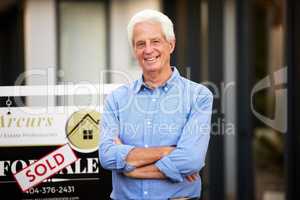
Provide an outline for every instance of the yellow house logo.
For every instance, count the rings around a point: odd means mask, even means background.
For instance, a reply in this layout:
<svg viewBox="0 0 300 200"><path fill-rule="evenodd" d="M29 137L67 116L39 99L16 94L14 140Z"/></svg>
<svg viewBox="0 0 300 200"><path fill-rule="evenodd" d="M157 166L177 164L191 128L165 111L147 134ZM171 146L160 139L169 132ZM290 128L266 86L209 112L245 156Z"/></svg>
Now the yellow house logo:
<svg viewBox="0 0 300 200"><path fill-rule="evenodd" d="M81 110L72 114L69 119L66 126L66 131L67 137L71 146L76 150L80 152L89 153L87 152L92 152L98 149L100 132L99 127L100 117L100 113L93 110Z"/></svg>

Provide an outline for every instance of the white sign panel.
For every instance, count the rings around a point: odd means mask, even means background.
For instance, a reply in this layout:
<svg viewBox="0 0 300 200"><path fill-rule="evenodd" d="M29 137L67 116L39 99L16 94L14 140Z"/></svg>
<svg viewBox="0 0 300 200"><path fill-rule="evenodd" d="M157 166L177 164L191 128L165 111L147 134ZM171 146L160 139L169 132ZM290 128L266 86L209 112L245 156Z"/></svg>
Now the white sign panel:
<svg viewBox="0 0 300 200"><path fill-rule="evenodd" d="M100 113L101 107L96 107L92 109L88 109L79 107L53 107L47 110L46 112L44 108L22 107L9 108L10 114L8 114L8 108L0 108L0 147L27 146L41 146L62 145L72 141L78 141L78 138L75 138L76 134L80 134L81 129L85 129L92 130L84 124L90 123L94 130L94 136L100 130L96 130L99 122L99 114L92 114L95 112ZM72 117L75 113L80 113L75 115L77 118ZM71 130L77 126L77 130Z"/></svg>
<svg viewBox="0 0 300 200"><path fill-rule="evenodd" d="M61 145L67 143L65 132L65 123L68 118L68 114L33 114L24 112L19 108L10 108L10 114L7 114L8 110L7 108L0 108L0 146L16 146L57 145Z"/></svg>

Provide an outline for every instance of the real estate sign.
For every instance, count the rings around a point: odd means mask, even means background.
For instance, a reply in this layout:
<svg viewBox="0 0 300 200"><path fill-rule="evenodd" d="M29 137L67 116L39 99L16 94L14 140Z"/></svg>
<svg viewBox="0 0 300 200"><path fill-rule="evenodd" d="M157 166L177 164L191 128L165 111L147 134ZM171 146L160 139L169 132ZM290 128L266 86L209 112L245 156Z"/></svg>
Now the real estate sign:
<svg viewBox="0 0 300 200"><path fill-rule="evenodd" d="M48 199L52 197L56 199L107 199L111 190L111 180L110 173L102 169L99 163L98 155L99 133L99 124L101 120L100 109L86 109L76 108L54 107L47 111L32 107L14 107L8 113L8 108L0 108L0 196L5 196L9 199L17 200L20 199Z"/></svg>

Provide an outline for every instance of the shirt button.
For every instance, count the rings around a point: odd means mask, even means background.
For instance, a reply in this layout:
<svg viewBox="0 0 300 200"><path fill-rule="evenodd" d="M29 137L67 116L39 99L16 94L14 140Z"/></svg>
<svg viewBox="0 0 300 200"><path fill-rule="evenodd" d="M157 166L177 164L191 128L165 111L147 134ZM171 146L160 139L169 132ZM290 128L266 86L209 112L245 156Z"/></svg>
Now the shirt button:
<svg viewBox="0 0 300 200"><path fill-rule="evenodd" d="M149 121L146 123L149 125L152 123Z"/></svg>
<svg viewBox="0 0 300 200"><path fill-rule="evenodd" d="M163 89L166 91L169 89L166 87Z"/></svg>
<svg viewBox="0 0 300 200"><path fill-rule="evenodd" d="M154 98L151 100L154 102L157 100Z"/></svg>
<svg viewBox="0 0 300 200"><path fill-rule="evenodd" d="M143 146L146 148L148 148L148 145L146 144Z"/></svg>
<svg viewBox="0 0 300 200"><path fill-rule="evenodd" d="M147 195L149 193L146 191L144 191L144 195Z"/></svg>

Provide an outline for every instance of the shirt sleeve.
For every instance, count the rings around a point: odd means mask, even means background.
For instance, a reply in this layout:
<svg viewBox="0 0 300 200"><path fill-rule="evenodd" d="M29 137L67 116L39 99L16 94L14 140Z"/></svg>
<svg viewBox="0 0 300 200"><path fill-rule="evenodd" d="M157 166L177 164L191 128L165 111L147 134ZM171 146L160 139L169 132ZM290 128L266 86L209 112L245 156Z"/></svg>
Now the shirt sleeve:
<svg viewBox="0 0 300 200"><path fill-rule="evenodd" d="M122 172L127 172L131 171L136 168L126 162L126 158L128 153L135 147L131 145L119 144L115 144L115 140L118 136L120 131L120 127L118 115L118 110L112 94L106 98L106 99L102 116L101 120L100 133L99 156L100 163L103 168L110 170L116 170Z"/></svg>
<svg viewBox="0 0 300 200"><path fill-rule="evenodd" d="M182 133L177 145L176 149L171 152L171 153L155 163L156 167L169 178L172 182L181 182L184 180L185 176L190 175L201 170L201 169L205 164L205 159L210 137L211 116L212 110L213 97L210 91L206 87L204 92L203 89L197 96L194 104L191 109L188 119L182 131Z"/></svg>

